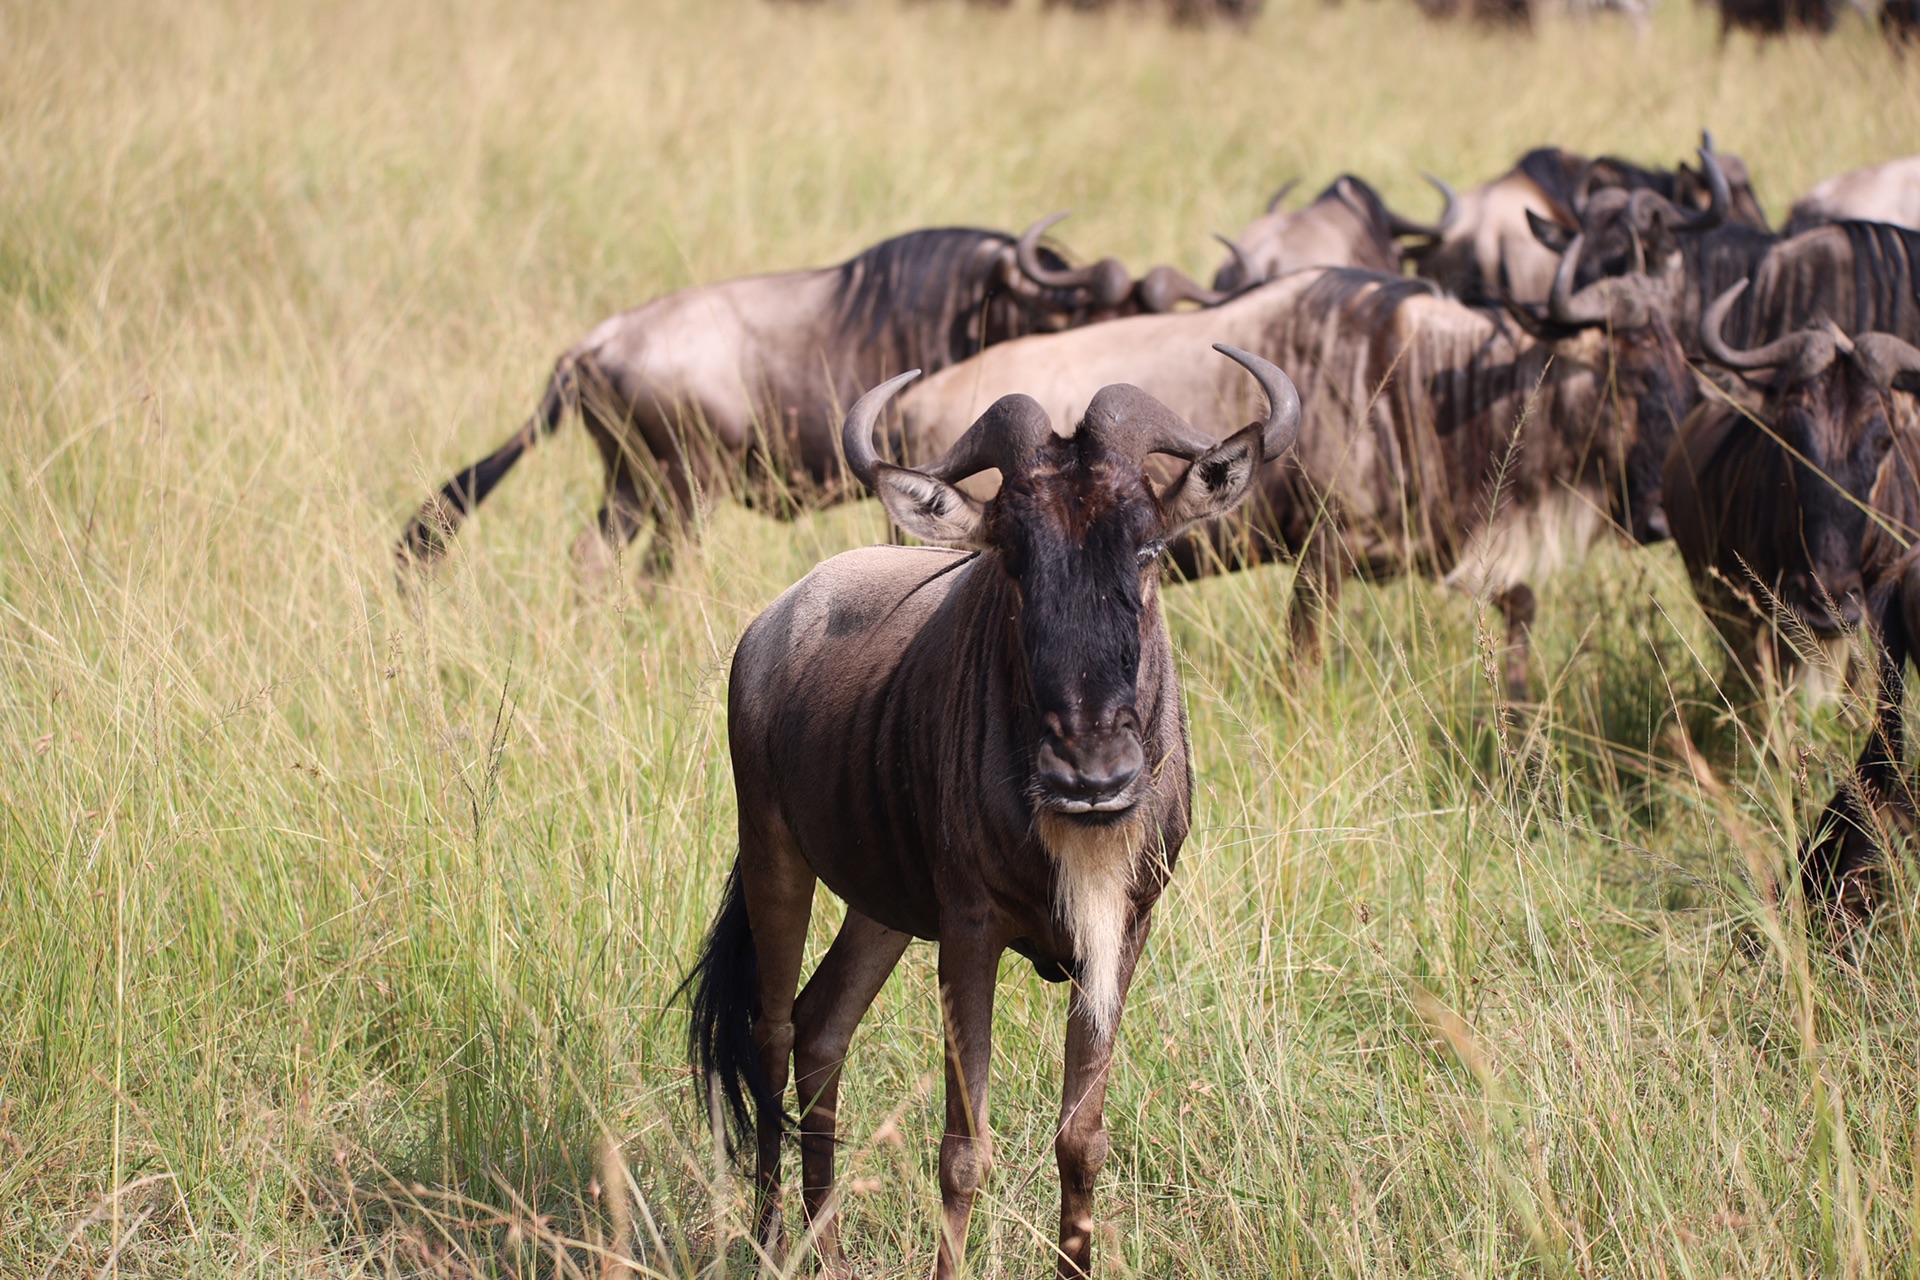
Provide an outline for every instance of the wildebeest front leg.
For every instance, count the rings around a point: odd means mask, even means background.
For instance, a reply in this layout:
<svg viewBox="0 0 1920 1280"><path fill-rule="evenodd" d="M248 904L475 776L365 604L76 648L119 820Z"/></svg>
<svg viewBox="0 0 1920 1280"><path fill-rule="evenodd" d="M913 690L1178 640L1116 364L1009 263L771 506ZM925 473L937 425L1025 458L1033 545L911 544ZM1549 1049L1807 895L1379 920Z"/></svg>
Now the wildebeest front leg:
<svg viewBox="0 0 1920 1280"><path fill-rule="evenodd" d="M912 939L850 909L839 933L794 1008L796 1089L800 1114L803 1202L807 1219L814 1232L817 1252L829 1269L842 1270L837 1211L832 1202L836 1140L837 1098L843 1064L855 1029Z"/></svg>
<svg viewBox="0 0 1920 1280"><path fill-rule="evenodd" d="M946 1066L946 1125L939 1158L939 1177L942 1193L942 1234L938 1246L936 1280L955 1280L964 1259L970 1215L976 1193L984 1181L991 1164L991 1142L987 1106L987 1089L991 1055L991 1027L1000 948L966 936L947 936L940 942L939 979L945 1026Z"/></svg>
<svg viewBox="0 0 1920 1280"><path fill-rule="evenodd" d="M1092 1204L1096 1179L1111 1149L1104 1123L1104 1100L1117 1026L1101 1035L1080 999L1070 999L1061 1114L1055 1145L1061 1188L1058 1273L1060 1277L1081 1277L1090 1273L1093 1225ZM1119 960L1119 990L1123 1002L1150 926L1150 916L1139 916Z"/></svg>
<svg viewBox="0 0 1920 1280"><path fill-rule="evenodd" d="M1530 631L1536 614L1537 602L1534 594L1526 584L1520 583L1509 588L1498 597L1498 603L1506 619L1506 642L1504 656L1504 675L1509 702L1524 703L1530 700Z"/></svg>
<svg viewBox="0 0 1920 1280"><path fill-rule="evenodd" d="M1290 637L1292 653L1302 662L1318 664L1322 655L1321 632L1327 618L1337 606L1341 588L1341 567L1338 536L1323 525L1309 535L1298 560L1290 608Z"/></svg>

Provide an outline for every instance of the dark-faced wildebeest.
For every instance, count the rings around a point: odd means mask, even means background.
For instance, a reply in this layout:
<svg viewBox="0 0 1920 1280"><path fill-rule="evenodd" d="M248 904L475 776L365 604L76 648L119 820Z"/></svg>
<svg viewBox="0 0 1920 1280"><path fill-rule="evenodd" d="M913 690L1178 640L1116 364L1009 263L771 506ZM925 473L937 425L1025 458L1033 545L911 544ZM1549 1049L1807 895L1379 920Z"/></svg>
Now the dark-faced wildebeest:
<svg viewBox="0 0 1920 1280"><path fill-rule="evenodd" d="M1309 267L1350 266L1396 275L1403 269L1398 236L1424 234L1430 229L1393 213L1369 184L1352 175L1341 175L1310 204L1289 212L1280 208L1294 183L1285 184L1269 201L1266 212L1226 243L1232 255L1216 270L1212 289L1227 295L1293 270Z"/></svg>
<svg viewBox="0 0 1920 1280"><path fill-rule="evenodd" d="M1857 221L1886 223L1920 230L1920 156L1913 156L1847 172L1821 182L1792 206L1785 231L1790 235L1832 222Z"/></svg>
<svg viewBox="0 0 1920 1280"><path fill-rule="evenodd" d="M936 1275L948 1280L960 1269L972 1203L990 1162L987 1092L996 970L1004 949L1015 949L1049 977L1072 976L1062 1106L1055 1144L1061 1179L1059 1274L1083 1276L1091 1260L1093 1183L1107 1153L1103 1096L1122 1004L1157 901L1188 831L1192 780L1183 704L1158 590L1158 555L1183 527L1227 512L1249 494L1262 462L1291 447L1300 405L1285 375L1259 357L1220 347L1255 376L1270 401L1266 419L1217 442L1132 385L1097 392L1071 437L1057 436L1043 407L1022 394L996 400L937 461L916 470L880 461L872 437L885 400L915 375L903 374L861 397L843 428L847 464L907 532L947 550L883 546L848 552L823 563L748 626L734 657L727 702L741 846L724 902L692 975L691 1053L701 1080L717 1084L742 1141L752 1120L757 1146L757 1231L771 1244L779 1237L783 1102L791 1062L799 1104L804 1208L824 1258L839 1263L832 1194L838 1080L853 1031L912 937L935 940L946 1032L946 1126L938 1164L943 1206ZM816 879L847 902L847 922L796 999ZM1003 477L998 495L982 505L953 484L988 468ZM1151 453L1189 461L1168 485L1156 487L1144 467Z"/></svg>
<svg viewBox="0 0 1920 1280"><path fill-rule="evenodd" d="M1894 439L1893 382L1920 369L1920 350L1891 335L1872 333L1849 338L1828 320L1748 351L1728 346L1719 327L1745 287L1742 282L1717 298L1702 321L1701 342L1709 361L1764 386L1764 398L1755 407L1712 396L1688 418L1666 463L1663 489L1668 519L1697 597L1724 640L1739 672L1757 685L1772 680L1783 684L1822 646L1841 640L1860 625L1867 592L1864 558L1870 513Z"/></svg>
<svg viewBox="0 0 1920 1280"><path fill-rule="evenodd" d="M908 366L936 370L1010 337L1075 326L1139 310L1143 294L1166 305L1204 289L1167 268L1156 268L1138 290L1122 264L1110 259L1074 271L1037 241L1051 218L1020 237L974 229L924 229L885 241L834 267L750 277L674 292L603 322L559 359L537 412L497 450L450 479L406 527L397 549L403 565L432 562L444 554L450 535L535 442L576 409L605 464L605 495L596 526L578 539L574 555L589 578L600 578L649 521L655 530L648 567L661 573L705 500L741 465L764 468L774 489L833 497L841 480L832 427L838 411L863 389ZM1031 279L1022 263L1050 272L1047 282Z"/></svg>
<svg viewBox="0 0 1920 1280"><path fill-rule="evenodd" d="M1305 409L1300 443L1285 464L1269 464L1243 524L1212 528L1175 548L1172 560L1186 574L1286 555L1300 559L1290 621L1298 653L1317 653L1321 612L1349 572L1376 579L1416 571L1500 604L1508 615L1508 691L1527 696L1527 632L1535 606L1531 582L1582 554L1616 523L1644 542L1665 536L1658 484L1668 444L1699 393L1671 331L1639 301L1636 282L1608 281L1575 295L1563 271L1532 334L1501 309L1472 307L1438 294L1425 282L1346 269L1293 272L1201 314L1129 317L1095 331L1034 336L995 347L908 390L899 403L907 457L930 457L948 444L987 403L1022 387L1058 418L1078 413L1098 387L1126 375L1209 435L1223 436L1245 417L1239 388L1196 358L1217 337L1294 369Z"/></svg>

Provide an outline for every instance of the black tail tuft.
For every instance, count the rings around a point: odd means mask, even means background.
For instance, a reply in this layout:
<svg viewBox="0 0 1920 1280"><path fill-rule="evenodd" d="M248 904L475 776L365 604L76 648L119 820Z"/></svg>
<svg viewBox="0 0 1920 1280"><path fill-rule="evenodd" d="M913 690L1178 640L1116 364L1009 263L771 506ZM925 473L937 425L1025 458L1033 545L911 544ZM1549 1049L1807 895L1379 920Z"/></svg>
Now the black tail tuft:
<svg viewBox="0 0 1920 1280"><path fill-rule="evenodd" d="M412 566L432 564L444 555L451 535L539 438L554 432L577 397L572 360L564 359L555 367L537 412L496 451L452 477L422 507L403 532L395 553L404 571Z"/></svg>
<svg viewBox="0 0 1920 1280"><path fill-rule="evenodd" d="M759 1115L784 1128L785 1117L761 1067L752 1029L760 1011L757 959L739 867L737 863L727 882L726 896L693 968L674 995L689 994L690 1024L688 1034L689 1061L696 1075L696 1094L710 1109L712 1090L717 1086L725 1103L729 1153L737 1156L751 1146L755 1128L748 1098Z"/></svg>

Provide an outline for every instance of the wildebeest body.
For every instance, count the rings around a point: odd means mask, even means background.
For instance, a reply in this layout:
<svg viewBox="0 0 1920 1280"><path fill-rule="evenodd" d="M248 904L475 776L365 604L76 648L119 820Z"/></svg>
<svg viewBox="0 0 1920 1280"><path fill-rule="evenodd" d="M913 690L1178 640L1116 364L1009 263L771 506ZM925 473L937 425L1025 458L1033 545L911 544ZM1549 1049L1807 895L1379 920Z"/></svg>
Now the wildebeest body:
<svg viewBox="0 0 1920 1280"><path fill-rule="evenodd" d="M1131 385L1104 387L1064 438L1033 399L1017 394L997 399L940 458L918 469L881 462L871 440L881 406L906 378L883 384L854 405L843 436L848 465L912 534L967 551L872 548L828 560L750 624L736 652L727 696L741 848L726 898L694 971L690 1047L699 1078L717 1084L743 1131L753 1097L761 1236L777 1244L784 1094L790 1065L799 1091L805 1209L824 1255L838 1263L832 1192L838 1078L854 1028L912 936L937 940L947 1052L947 1117L939 1164L944 1221L936 1274L947 1280L958 1272L973 1200L990 1160L987 1096L994 991L1000 955L1011 946L1050 978L1072 977L1062 1115L1054 1146L1061 1171L1060 1274L1083 1276L1091 1258L1093 1182L1108 1150L1102 1117L1105 1082L1123 1001L1157 899L1188 831L1191 783L1184 711L1158 593L1157 560L1169 536L1244 499L1267 452L1284 453L1298 424L1298 400L1281 372L1243 352L1227 351L1258 378L1272 402L1267 418L1217 443ZM816 878L848 902L847 920L814 977L798 989ZM989 468L1002 472L1001 491L980 505L952 485ZM1156 488L1143 466L1151 453L1189 461L1172 481Z"/></svg>
<svg viewBox="0 0 1920 1280"><path fill-rule="evenodd" d="M1121 370L1202 430L1220 437L1246 417L1241 390L1195 358L1216 338L1245 347L1294 370L1305 410L1294 454L1262 475L1262 493L1241 519L1175 549L1174 561L1188 572L1284 555L1305 557L1293 615L1296 637L1309 649L1316 644L1318 603L1346 572L1378 578L1413 570L1510 605L1523 631L1534 579L1579 556L1617 520L1645 540L1659 536L1660 462L1698 390L1664 321L1544 342L1521 330L1506 313L1437 296L1425 283L1350 269L1295 272L1201 314L1127 318L1090 332L1030 337L996 347L909 390L901 399L902 433L911 457L937 453L987 402L1023 386L1055 415L1077 412L1099 386ZM1523 661L1511 673L1524 685Z"/></svg>
<svg viewBox="0 0 1920 1280"><path fill-rule="evenodd" d="M1052 289L1026 279L1016 264L1015 239L1000 232L952 228L917 231L887 240L835 267L750 277L671 293L601 323L559 359L539 409L500 449L449 480L408 525L398 549L406 562L432 561L444 552L449 535L530 447L576 408L605 465L606 491L597 526L576 544L576 556L595 574L649 521L656 527L653 562L662 569L706 495L733 487L743 467L781 499L833 496L840 481L833 426L861 389L907 367L939 369L1007 337L1079 324L1111 314L1084 289Z"/></svg>

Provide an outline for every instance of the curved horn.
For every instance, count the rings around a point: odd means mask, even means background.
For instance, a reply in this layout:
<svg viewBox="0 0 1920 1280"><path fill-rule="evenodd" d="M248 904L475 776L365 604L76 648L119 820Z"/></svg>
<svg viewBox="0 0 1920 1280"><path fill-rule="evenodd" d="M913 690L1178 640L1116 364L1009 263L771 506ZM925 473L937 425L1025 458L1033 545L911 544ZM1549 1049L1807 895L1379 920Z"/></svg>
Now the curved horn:
<svg viewBox="0 0 1920 1280"><path fill-rule="evenodd" d="M1082 418L1081 429L1094 431L1109 447L1137 462L1154 452L1191 460L1219 443L1198 431L1151 394L1132 384L1111 384L1100 389L1091 400Z"/></svg>
<svg viewBox="0 0 1920 1280"><path fill-rule="evenodd" d="M1729 182L1714 150L1710 133L1703 132L1698 154L1701 160L1702 174L1709 191L1709 207L1704 210L1689 210L1651 189L1636 190L1631 197L1629 212L1632 226L1643 229L1650 228L1654 212L1667 214L1673 231L1695 233L1713 229L1725 221L1731 206L1731 196Z"/></svg>
<svg viewBox="0 0 1920 1280"><path fill-rule="evenodd" d="M1280 205L1298 184L1300 179L1296 177L1285 182L1274 192L1267 203L1265 210L1266 214L1271 215L1278 212Z"/></svg>
<svg viewBox="0 0 1920 1280"><path fill-rule="evenodd" d="M1590 289L1574 293L1572 283L1584 243L1584 234L1576 234L1569 243L1557 268L1548 299L1548 317L1557 323L1570 326L1585 327L1604 323L1607 319L1606 301Z"/></svg>
<svg viewBox="0 0 1920 1280"><path fill-rule="evenodd" d="M1557 324L1578 328L1607 324L1624 329L1637 328L1647 323L1647 306L1631 278L1611 278L1599 280L1575 293L1572 283L1585 235L1574 235L1562 257L1548 298L1548 317Z"/></svg>
<svg viewBox="0 0 1920 1280"><path fill-rule="evenodd" d="M1084 289L1092 293L1095 304L1104 308L1117 307L1130 291L1133 281L1122 263L1107 257L1085 267L1070 269L1048 268L1039 258L1040 237L1053 225L1067 216L1069 211L1061 211L1035 222L1016 240L1015 259L1022 273L1035 283L1047 288Z"/></svg>
<svg viewBox="0 0 1920 1280"><path fill-rule="evenodd" d="M1025 394L1009 394L996 401L971 424L963 435L939 458L917 470L951 484L988 469L999 469L1004 476L1023 467L1053 430L1047 413L1038 401Z"/></svg>
<svg viewBox="0 0 1920 1280"><path fill-rule="evenodd" d="M1789 381L1802 381L1824 370L1835 358L1837 347L1830 335L1818 329L1801 330L1751 350L1738 350L1727 345L1722 332L1725 319L1750 282L1744 278L1719 295L1702 315L1700 326L1701 347L1704 353L1716 363L1733 370L1744 371L1775 367L1786 370Z"/></svg>
<svg viewBox="0 0 1920 1280"><path fill-rule="evenodd" d="M1425 237L1435 240L1443 239L1458 215L1458 201L1456 193L1446 182L1431 173L1423 173L1423 178L1436 188L1442 196L1444 204L1439 220L1430 224L1418 223L1388 209L1389 230L1393 236Z"/></svg>
<svg viewBox="0 0 1920 1280"><path fill-rule="evenodd" d="M1269 277L1267 272L1259 267L1238 241L1216 231L1214 238L1227 248L1239 273L1240 284L1231 292L1239 292L1264 282Z"/></svg>
<svg viewBox="0 0 1920 1280"><path fill-rule="evenodd" d="M1224 344L1215 343L1214 349L1240 364L1258 381L1269 402L1269 412L1262 431L1263 459L1272 462L1290 449L1297 440L1301 417L1301 405L1297 390L1289 377L1274 364L1252 353Z"/></svg>
<svg viewBox="0 0 1920 1280"><path fill-rule="evenodd" d="M1231 297L1232 293L1206 288L1172 266L1162 265L1152 268L1136 287L1142 309L1153 314L1171 311L1180 301L1193 301L1206 308L1217 305Z"/></svg>
<svg viewBox="0 0 1920 1280"><path fill-rule="evenodd" d="M1870 332L1853 338L1856 358L1875 384L1883 389L1890 389L1902 374L1920 374L1920 349L1895 335L1879 332Z"/></svg>
<svg viewBox="0 0 1920 1280"><path fill-rule="evenodd" d="M1678 229L1695 232L1709 230L1724 222L1731 208L1731 195L1729 182L1715 152L1710 132L1703 130L1700 146L1697 150L1702 166L1702 173L1707 183L1710 195L1709 208L1694 215Z"/></svg>
<svg viewBox="0 0 1920 1280"><path fill-rule="evenodd" d="M873 489L876 465L881 461L873 444L874 428L885 405L899 390L919 376L921 371L916 369L899 375L873 388L860 397L848 412L842 431L842 441L847 467L869 490Z"/></svg>

